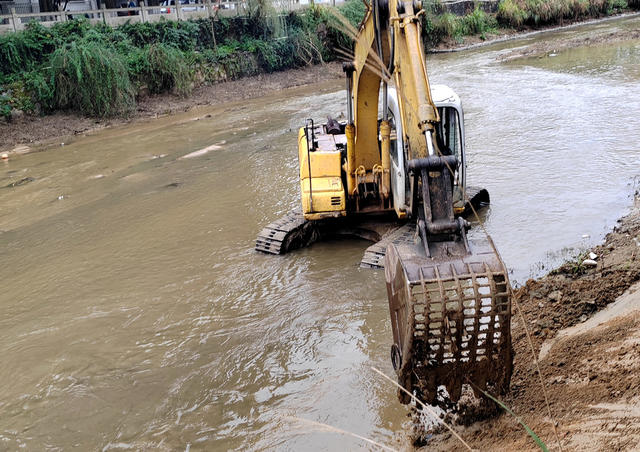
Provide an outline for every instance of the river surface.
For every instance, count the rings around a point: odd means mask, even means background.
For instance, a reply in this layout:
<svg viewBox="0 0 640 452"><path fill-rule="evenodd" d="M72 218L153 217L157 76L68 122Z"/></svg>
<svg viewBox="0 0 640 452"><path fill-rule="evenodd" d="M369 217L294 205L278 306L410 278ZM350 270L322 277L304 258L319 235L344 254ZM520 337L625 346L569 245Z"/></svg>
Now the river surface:
<svg viewBox="0 0 640 452"><path fill-rule="evenodd" d="M235 104L228 104L108 130L48 146L0 165L0 187L30 177L34 182L0 190L0 346L0 450L224 450L228 449L337 450L366 448L363 442L303 423L299 418L321 422L399 447L408 421L406 408L398 403L394 388L371 371L371 365L393 374L388 357L391 336L383 272L357 268L367 242L356 240L331 241L279 257L254 253L254 238L261 228L298 205L296 130L308 116L318 119L344 112L343 82L338 81ZM461 95L466 111L469 183L488 187L493 204L481 214L516 283L522 283L575 251L600 241L628 207L640 158L640 42L605 43L502 64L498 58L516 48L547 40L559 40L640 27L637 17L494 45L478 50L429 57L431 82L448 84ZM214 143L220 147L204 155L180 158Z"/></svg>

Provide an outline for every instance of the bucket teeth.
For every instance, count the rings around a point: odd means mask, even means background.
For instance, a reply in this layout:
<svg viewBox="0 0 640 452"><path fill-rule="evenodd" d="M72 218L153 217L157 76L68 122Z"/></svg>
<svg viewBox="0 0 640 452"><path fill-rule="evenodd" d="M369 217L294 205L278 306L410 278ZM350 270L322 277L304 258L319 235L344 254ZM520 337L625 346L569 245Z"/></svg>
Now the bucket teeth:
<svg viewBox="0 0 640 452"><path fill-rule="evenodd" d="M511 306L509 283L503 263L487 244L475 242L471 253L460 257L442 257L427 258L417 245L391 244L386 251L385 272L394 340L392 355L399 382L403 387L428 403L434 403L439 385L444 385L452 402L458 402L463 384L470 384L476 390L488 387L500 394L508 390L512 369L512 354L510 328ZM409 403L408 397L399 392L401 402Z"/></svg>

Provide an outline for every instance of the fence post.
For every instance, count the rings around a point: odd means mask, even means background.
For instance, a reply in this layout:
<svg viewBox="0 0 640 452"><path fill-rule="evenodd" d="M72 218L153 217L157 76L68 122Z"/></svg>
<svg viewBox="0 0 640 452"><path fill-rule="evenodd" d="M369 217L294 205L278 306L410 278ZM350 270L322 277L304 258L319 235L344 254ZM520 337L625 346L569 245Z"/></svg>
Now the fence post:
<svg viewBox="0 0 640 452"><path fill-rule="evenodd" d="M103 21L103 24L107 25L106 24L106 6L104 2L103 2L101 6L101 13Z"/></svg>
<svg viewBox="0 0 640 452"><path fill-rule="evenodd" d="M15 8L12 7L11 10L11 19L10 19L13 26L14 32L17 32L17 26L16 19Z"/></svg>
<svg viewBox="0 0 640 452"><path fill-rule="evenodd" d="M144 0L140 0L139 3L140 15L140 19L141 23L145 23L146 21L145 1Z"/></svg>
<svg viewBox="0 0 640 452"><path fill-rule="evenodd" d="M180 0L175 0L176 5L176 19L178 22L181 18L181 5Z"/></svg>
<svg viewBox="0 0 640 452"><path fill-rule="evenodd" d="M212 9L211 0L206 0L206 5L208 13L208 17L209 19L214 47L215 48L217 49L217 42L215 32L214 20L215 18L213 14L212 13Z"/></svg>

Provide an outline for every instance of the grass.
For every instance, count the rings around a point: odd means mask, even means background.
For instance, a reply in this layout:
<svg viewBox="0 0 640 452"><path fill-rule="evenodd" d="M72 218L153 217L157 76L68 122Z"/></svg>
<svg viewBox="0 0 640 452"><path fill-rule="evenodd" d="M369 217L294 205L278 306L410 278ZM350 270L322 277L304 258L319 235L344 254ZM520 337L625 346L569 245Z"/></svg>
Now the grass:
<svg viewBox="0 0 640 452"><path fill-rule="evenodd" d="M72 110L88 116L101 117L129 115L135 108L137 96L167 92L188 96L195 84L210 83L330 61L340 54L350 54L353 42L343 25L327 7L314 6L276 18L267 0L252 0L249 17L236 17L148 23L127 23L115 29L103 24L92 25L84 19L66 21L47 28L33 21L24 31L0 35L0 116L10 118L15 108L33 114L44 114L59 110ZM461 42L465 36L477 35L484 39L487 34L497 32L498 26L516 28L542 25L615 13L630 7L640 7L640 0L582 0L501 0L496 14L488 14L478 7L462 17L443 12L438 0L423 0L422 37L425 48L430 49L448 38ZM337 9L346 22L357 28L367 10L362 0L349 0Z"/></svg>
<svg viewBox="0 0 640 452"><path fill-rule="evenodd" d="M597 17L614 14L626 10L630 6L626 0L501 0L496 17L499 23L505 26L520 28L525 25L536 26L554 24L561 24L566 20L577 20L589 17ZM639 7L635 2L632 6Z"/></svg>

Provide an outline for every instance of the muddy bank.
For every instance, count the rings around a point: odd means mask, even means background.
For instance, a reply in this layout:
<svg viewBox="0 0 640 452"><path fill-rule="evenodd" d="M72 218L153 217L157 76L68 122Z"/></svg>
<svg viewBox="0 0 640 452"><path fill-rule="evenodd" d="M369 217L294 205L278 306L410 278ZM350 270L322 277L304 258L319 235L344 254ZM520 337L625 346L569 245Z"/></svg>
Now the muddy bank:
<svg viewBox="0 0 640 452"><path fill-rule="evenodd" d="M546 385L553 419L557 422L558 436L564 450L637 450L640 440L640 334L640 208L637 193L634 208L607 236L604 243L588 251L596 255L597 266L582 263L590 257L585 254L538 280L530 280L516 291L516 298L532 337L533 344ZM514 371L510 393L503 399L553 450L558 448L529 344L521 318L516 310L512 329L515 354ZM529 450L537 447L511 416L504 414L496 418L478 422L470 427L458 427L459 434L476 449L483 450ZM454 450L460 445L450 434L442 433L433 437L426 447L430 450Z"/></svg>
<svg viewBox="0 0 640 452"><path fill-rule="evenodd" d="M187 111L195 107L222 103L258 97L285 89L318 83L342 77L341 63L334 62L326 64L255 76L208 86L199 86L189 97L180 97L169 94L148 97L138 100L136 113L129 119L109 119L101 120L93 118L82 117L72 113L60 113L39 117L25 115L9 123L0 120L0 151L9 151L21 144L37 144L60 140L67 136L78 135L108 127L117 126L134 121L160 117L174 113Z"/></svg>
<svg viewBox="0 0 640 452"><path fill-rule="evenodd" d="M640 15L640 13L632 12L601 18L571 21L567 21L561 25L549 25L536 28L524 25L522 29L518 30L510 28L501 28L494 34L488 34L465 36L459 41L451 37L445 39L435 48L430 51L434 53L446 53L464 51L521 38L527 38L546 33L606 22L623 18L630 18ZM608 39L603 37L598 37L596 41L592 42L582 39L570 40L563 44L562 48L569 48L598 43L614 42L637 38L637 36L630 36L625 32L614 32ZM560 50L560 48L556 48L551 50Z"/></svg>
<svg viewBox="0 0 640 452"><path fill-rule="evenodd" d="M538 42L528 47L514 49L507 54L500 57L500 61L510 61L521 58L534 57L540 57L559 52L568 49L586 46L593 46L640 39L640 30L623 30L590 36L583 36L565 40Z"/></svg>

